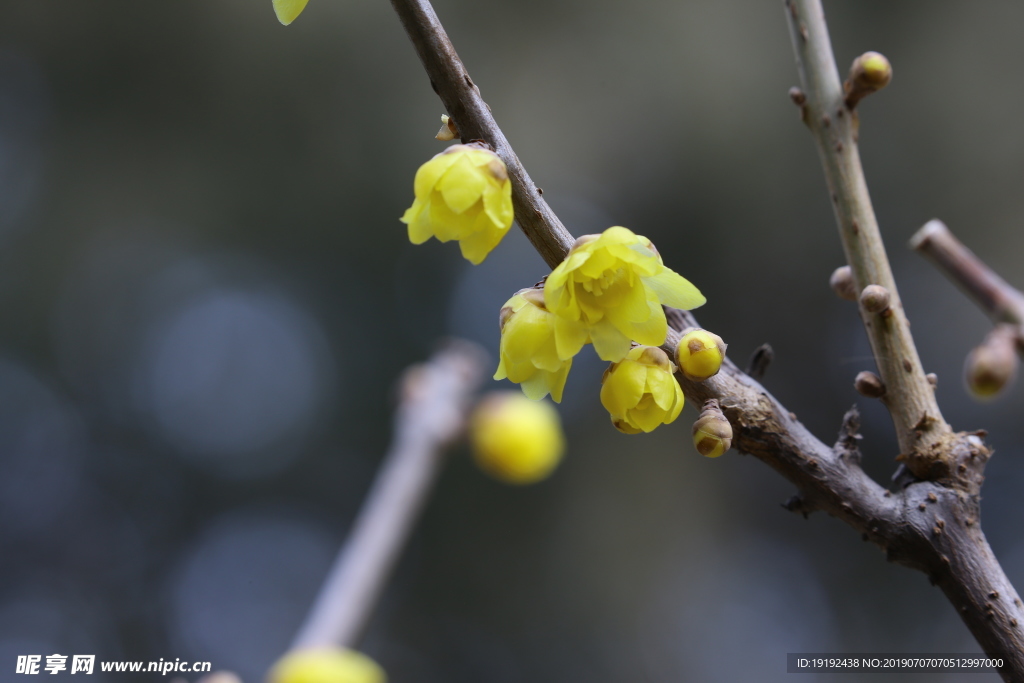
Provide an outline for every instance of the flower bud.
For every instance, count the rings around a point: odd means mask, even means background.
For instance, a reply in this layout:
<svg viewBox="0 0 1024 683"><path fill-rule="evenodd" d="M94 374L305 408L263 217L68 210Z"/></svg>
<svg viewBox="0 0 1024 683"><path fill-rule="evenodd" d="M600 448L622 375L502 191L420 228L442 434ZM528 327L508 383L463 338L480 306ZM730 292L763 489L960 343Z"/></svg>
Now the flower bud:
<svg viewBox="0 0 1024 683"><path fill-rule="evenodd" d="M731 425L724 415L716 399L708 399L703 406L701 414L693 426L693 443L698 452L706 457L717 458L730 449L733 436L733 431Z"/></svg>
<svg viewBox="0 0 1024 683"><path fill-rule="evenodd" d="M480 468L496 479L513 484L529 484L546 478L558 464L564 451L565 441L558 414L553 405L547 402L530 400L517 392L494 392L481 401L471 417L469 433L474 458Z"/></svg>
<svg viewBox="0 0 1024 683"><path fill-rule="evenodd" d="M854 385L856 390L863 396L871 398L879 398L885 394L886 389L884 384L876 373L868 371L862 371L856 376Z"/></svg>
<svg viewBox="0 0 1024 683"><path fill-rule="evenodd" d="M883 312L889 307L890 301L890 293L886 288L876 284L866 286L860 296L860 301L865 310L869 313L875 314Z"/></svg>
<svg viewBox="0 0 1024 683"><path fill-rule="evenodd" d="M1016 350L1017 340L1015 327L1003 324L996 327L986 336L985 340L968 355L965 364L965 379L969 392L977 399L986 400L994 398L1007 386L1011 383L1016 374L1019 362Z"/></svg>
<svg viewBox="0 0 1024 683"><path fill-rule="evenodd" d="M857 295L851 267L847 265L837 268L832 274L830 278L830 285L837 295L844 300L853 301L857 301Z"/></svg>
<svg viewBox="0 0 1024 683"><path fill-rule="evenodd" d="M386 683L386 676L382 668L368 657L353 650L326 647L324 648L294 650L286 654L274 664L267 676L267 683Z"/></svg>
<svg viewBox="0 0 1024 683"><path fill-rule="evenodd" d="M433 236L442 242L458 239L463 256L475 265L481 263L508 231L513 221L511 186L505 164L494 152L477 143L453 145L421 166L417 172L414 183L415 202L399 219L408 225L408 237L413 244L421 244Z"/></svg>
<svg viewBox="0 0 1024 683"><path fill-rule="evenodd" d="M460 137L458 130L455 126L453 120L447 115L441 115L442 126L434 138L440 141L450 141L459 137Z"/></svg>
<svg viewBox="0 0 1024 683"><path fill-rule="evenodd" d="M303 11L309 0L273 0L273 6L278 19L282 25L289 25Z"/></svg>
<svg viewBox="0 0 1024 683"><path fill-rule="evenodd" d="M844 84L845 102L848 108L852 110L862 98L885 87L892 79L892 67L886 57L876 52L867 52L855 59L851 66L849 76Z"/></svg>
<svg viewBox="0 0 1024 683"><path fill-rule="evenodd" d="M718 373L724 359L727 346L720 336L703 329L693 329L684 334L676 348L676 362L680 369L687 378L693 381L703 381Z"/></svg>

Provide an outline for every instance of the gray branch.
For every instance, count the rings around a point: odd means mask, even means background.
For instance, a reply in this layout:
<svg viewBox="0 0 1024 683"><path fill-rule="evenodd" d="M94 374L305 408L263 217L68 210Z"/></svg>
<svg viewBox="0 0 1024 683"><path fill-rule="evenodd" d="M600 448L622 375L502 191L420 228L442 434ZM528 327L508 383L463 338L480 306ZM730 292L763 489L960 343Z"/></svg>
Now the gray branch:
<svg viewBox="0 0 1024 683"><path fill-rule="evenodd" d="M735 431L735 448L765 462L795 485L800 493L793 507L806 513L817 509L839 518L884 551L888 560L923 571L931 581L939 585L986 652L1002 656L1007 663L1001 673L1006 680L1024 681L1024 644L1020 624L1024 619L1024 607L981 533L979 517L979 493L984 465L990 454L978 436L956 435L942 442L943 469L936 481L918 481L896 492L887 491L862 472L857 454L850 450L852 422L846 422L837 447L828 446L815 437L762 386L727 360L721 373L700 384L676 375L688 399L699 405L709 398L718 398ZM392 0L436 90L466 141L479 137L492 144L509 166L517 219L526 234L551 268L561 262L573 241L527 176L458 57L427 0ZM699 324L690 313L668 308L671 330L664 349L673 354L681 330ZM925 405L935 412L918 413L910 432L929 428L928 416L942 420L928 387ZM800 13L804 3L786 5L796 25L796 41L809 32ZM927 383L912 343L908 342L911 366L915 384ZM890 281L862 273L858 282L864 284ZM898 379L892 386L902 387L908 382Z"/></svg>
<svg viewBox="0 0 1024 683"><path fill-rule="evenodd" d="M450 343L425 364L411 368L403 379L400 404L396 414L394 439L346 543L335 561L306 621L294 640L293 649L339 646L353 647L364 627L395 562L424 503L443 462L446 448L461 433L470 397L482 381L487 354L473 343L459 341Z"/></svg>

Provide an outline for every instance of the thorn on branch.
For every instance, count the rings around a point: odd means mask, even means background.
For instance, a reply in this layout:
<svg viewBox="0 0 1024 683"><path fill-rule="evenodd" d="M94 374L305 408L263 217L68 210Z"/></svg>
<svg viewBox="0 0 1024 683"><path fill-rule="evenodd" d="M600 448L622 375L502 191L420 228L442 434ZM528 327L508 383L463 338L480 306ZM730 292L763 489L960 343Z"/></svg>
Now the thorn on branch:
<svg viewBox="0 0 1024 683"><path fill-rule="evenodd" d="M745 371L748 376L755 380L760 381L765 374L769 366L774 359L774 350L769 344L765 343L756 348L749 360Z"/></svg>
<svg viewBox="0 0 1024 683"><path fill-rule="evenodd" d="M892 68L887 58L879 53L875 52L866 52L854 60L850 69L849 76L844 84L845 104L852 111L864 97L885 87L892 79Z"/></svg>

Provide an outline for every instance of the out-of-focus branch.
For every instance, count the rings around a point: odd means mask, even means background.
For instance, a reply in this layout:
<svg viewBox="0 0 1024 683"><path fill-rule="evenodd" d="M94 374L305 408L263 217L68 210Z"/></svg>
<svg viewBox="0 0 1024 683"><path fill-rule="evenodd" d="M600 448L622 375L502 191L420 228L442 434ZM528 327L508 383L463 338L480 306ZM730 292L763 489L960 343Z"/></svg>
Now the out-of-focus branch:
<svg viewBox="0 0 1024 683"><path fill-rule="evenodd" d="M936 440L919 436L916 432L944 432L949 436L942 444L943 464L951 469L953 482L920 481L892 494L864 474L856 447L856 421L849 413L834 448L822 443L758 383L726 360L721 373L701 383L676 375L688 399L698 405L710 398L718 399L734 430L734 447L756 456L792 482L801 493L786 507L806 513L819 509L839 518L884 550L889 560L923 571L942 589L987 653L1007 653L1003 676L1024 682L1024 643L1018 623L1024 623L1024 611L1017 594L994 557L980 529L978 507L982 465L990 454L978 436L954 435L942 420L914 348L883 251L881 263L872 258L861 259L860 285L879 284L892 289L892 312L887 316L875 314L883 328L892 317L899 330L881 335L876 355L887 350L896 355L884 359L889 372L897 371L893 387L913 387L912 399L897 407L903 428L910 415L917 415L909 427L911 447L919 449ZM458 59L428 0L391 0L425 65L434 87L466 139L483 138L496 147L515 177L528 179ZM514 182L513 201L521 227L550 266L558 265L573 241L530 183ZM667 308L671 330L662 348L672 356L683 328L700 326L690 313ZM860 226L849 219L871 211L870 203L844 199L841 222L854 237L856 252L864 249L858 234ZM842 187L860 185L854 194L866 201L867 194L857 160L853 171L840 172L836 179ZM837 77L830 107L845 107ZM810 34L797 15L796 35L806 41ZM872 213L873 237L865 242L881 247ZM823 50L831 64L831 48L825 35ZM920 393L917 379L924 383L926 392ZM822 75L815 71L810 77L819 81ZM842 189L844 198L851 196L850 189ZM520 207L527 207L528 215L522 217ZM877 277L880 268L888 277Z"/></svg>
<svg viewBox="0 0 1024 683"><path fill-rule="evenodd" d="M1019 326L1024 325L1024 294L1007 283L956 238L942 221L932 220L927 223L911 238L910 246L930 260L945 275L957 285L990 317L996 322L1006 322Z"/></svg>
<svg viewBox="0 0 1024 683"><path fill-rule="evenodd" d="M339 554L304 624L294 640L293 649L336 646L349 647L354 645L370 614L438 473L447 447L463 430L470 398L483 379L486 353L476 345L466 341L451 341L425 364L410 368L402 381L400 403L396 414L394 439L346 543Z"/></svg>
<svg viewBox="0 0 1024 683"><path fill-rule="evenodd" d="M888 295L887 305L877 306L879 290L872 290L874 297L861 297L860 312L870 340L879 373L886 387L885 402L893 419L901 452L908 467L920 478L931 479L937 475L948 476L948 467L933 468L941 459L952 430L944 420L934 396L934 388L926 378L894 280L867 188L857 145L858 120L847 100L836 66L820 0L785 0L802 90L797 98L803 111L803 117L817 144L842 242L858 295L871 285L882 287ZM851 73L851 86L860 81Z"/></svg>

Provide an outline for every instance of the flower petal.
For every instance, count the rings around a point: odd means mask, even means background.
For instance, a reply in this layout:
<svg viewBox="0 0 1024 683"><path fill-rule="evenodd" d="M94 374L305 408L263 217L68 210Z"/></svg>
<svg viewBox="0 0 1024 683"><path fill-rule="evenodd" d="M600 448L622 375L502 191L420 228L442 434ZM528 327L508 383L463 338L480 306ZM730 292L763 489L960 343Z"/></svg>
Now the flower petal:
<svg viewBox="0 0 1024 683"><path fill-rule="evenodd" d="M688 310L698 307L706 303L706 299L694 285L674 271L666 267L656 275L644 278L645 283L658 297L661 303L671 307Z"/></svg>
<svg viewBox="0 0 1024 683"><path fill-rule="evenodd" d="M273 0L273 6L278 19L280 23L287 26L301 13L307 4L308 0Z"/></svg>
<svg viewBox="0 0 1024 683"><path fill-rule="evenodd" d="M623 359L630 350L631 340L608 320L602 320L589 327L590 338L599 357L603 360L615 362Z"/></svg>
<svg viewBox="0 0 1024 683"><path fill-rule="evenodd" d="M438 181L436 187L442 194L447 205L454 213L461 214L481 200L486 183L485 179L466 154L460 154L456 161Z"/></svg>
<svg viewBox="0 0 1024 683"><path fill-rule="evenodd" d="M646 369L643 365L627 359L614 366L607 374L602 385L600 396L602 404L612 416L623 417L639 403L643 395L646 377Z"/></svg>

